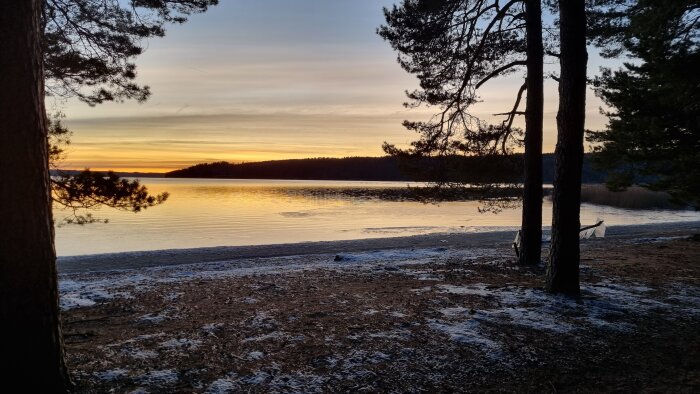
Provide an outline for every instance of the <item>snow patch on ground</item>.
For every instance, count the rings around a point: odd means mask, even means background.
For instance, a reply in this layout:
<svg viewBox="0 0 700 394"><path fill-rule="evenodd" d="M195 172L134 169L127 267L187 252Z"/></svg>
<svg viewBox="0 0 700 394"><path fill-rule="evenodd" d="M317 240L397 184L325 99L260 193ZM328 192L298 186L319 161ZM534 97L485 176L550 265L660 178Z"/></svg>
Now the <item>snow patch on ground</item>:
<svg viewBox="0 0 700 394"><path fill-rule="evenodd" d="M202 341L194 339L182 338L174 338L167 341L162 342L158 345L162 348L171 349L178 349L182 348L191 349L196 349L201 345Z"/></svg>
<svg viewBox="0 0 700 394"><path fill-rule="evenodd" d="M123 349L122 352L135 359L144 360L158 357L158 353L152 350L134 349Z"/></svg>
<svg viewBox="0 0 700 394"><path fill-rule="evenodd" d="M419 280L424 281L440 281L444 279L444 276L438 275L434 272L430 270L407 270L402 273L414 277Z"/></svg>
<svg viewBox="0 0 700 394"><path fill-rule="evenodd" d="M128 376L129 372L128 370L118 368L118 369L109 370L97 373L96 376L99 379L105 381L113 381L119 379L123 377Z"/></svg>
<svg viewBox="0 0 700 394"><path fill-rule="evenodd" d="M259 351L251 351L253 352L249 352L246 357L249 360L259 360L263 358L264 358L264 353Z"/></svg>
<svg viewBox="0 0 700 394"><path fill-rule="evenodd" d="M201 330L208 333L211 333L215 331L224 327L224 323L208 323L201 327Z"/></svg>
<svg viewBox="0 0 700 394"><path fill-rule="evenodd" d="M471 286L458 286L446 284L444 285L438 285L437 288L440 291L444 293L464 295L475 295L484 297L488 297L493 295L493 290L488 290L486 285L482 284L478 284Z"/></svg>
<svg viewBox="0 0 700 394"><path fill-rule="evenodd" d="M287 335L288 334L276 331L269 333L254 337L249 337L242 340L241 339L241 343L256 342L258 342L270 340L279 340L283 339L287 337Z"/></svg>
<svg viewBox="0 0 700 394"><path fill-rule="evenodd" d="M410 330L402 329L392 329L394 330L387 331L371 332L364 335L370 338L382 338L396 340L405 340L409 338L411 334Z"/></svg>
<svg viewBox="0 0 700 394"><path fill-rule="evenodd" d="M81 307L92 306L98 302L109 299L113 297L105 287L107 283L102 282L98 284L86 284L76 280L59 280L60 304L61 308L65 310Z"/></svg>
<svg viewBox="0 0 700 394"><path fill-rule="evenodd" d="M476 319L469 319L450 322L446 322L437 320L429 321L428 326L434 330L447 334L451 339L457 342L474 346L480 349L491 358L499 358L501 355L501 346L498 342L491 339L483 332L480 321Z"/></svg>
<svg viewBox="0 0 700 394"><path fill-rule="evenodd" d="M163 297L164 301L169 302L175 301L176 300L180 298L180 297L185 294L181 292L170 292Z"/></svg>
<svg viewBox="0 0 700 394"><path fill-rule="evenodd" d="M140 335L135 338L137 340L146 340L163 336L166 334L162 332L158 332L160 333L150 334L144 334Z"/></svg>
<svg viewBox="0 0 700 394"><path fill-rule="evenodd" d="M258 371L253 374L245 376L240 380L244 383L252 385L259 385L266 382L271 376L270 375L270 374L264 371Z"/></svg>
<svg viewBox="0 0 700 394"><path fill-rule="evenodd" d="M78 296L71 294L66 294L61 296L60 302L60 306L62 310L68 310L81 307L87 307L92 306L97 303L91 299L87 298L82 298L85 296Z"/></svg>
<svg viewBox="0 0 700 394"><path fill-rule="evenodd" d="M97 276L89 275L83 276L79 275L73 276L71 280L66 276L60 275L59 280L60 306L62 310L67 310L80 307L92 306L99 302L110 300L116 297L127 298L132 298L131 292L125 290L125 288L144 281L145 277L138 273L131 272L122 278L112 278L106 275Z"/></svg>
<svg viewBox="0 0 700 394"><path fill-rule="evenodd" d="M470 248L461 250L444 248L427 248L423 249L399 249L343 254L339 261L335 261L335 255L326 254L247 259L134 269L66 274L59 275L59 288L61 299L61 309L66 310L79 307L91 306L98 302L115 298L130 298L139 292L147 290L158 284L175 283L192 280L209 280L259 275L278 274L322 269L341 271L361 271L394 270L404 267L432 263L439 259L460 259L464 261L470 261L480 257L493 255L493 249ZM441 280L427 272L406 270L406 274L415 275L424 280ZM165 301L173 301L180 297L183 293L170 293L163 297ZM251 304L258 301L253 298L247 298L242 301Z"/></svg>
<svg viewBox="0 0 700 394"><path fill-rule="evenodd" d="M159 314L148 314L137 317L140 322L155 324L160 323L170 318L166 315L168 314L161 313Z"/></svg>
<svg viewBox="0 0 700 394"><path fill-rule="evenodd" d="M239 390L239 386L230 378L222 378L216 380L209 385L205 392L207 394L227 394Z"/></svg>
<svg viewBox="0 0 700 394"><path fill-rule="evenodd" d="M150 386L154 386L171 385L178 381L178 375L176 371L170 369L153 371L134 379L140 383Z"/></svg>
<svg viewBox="0 0 700 394"><path fill-rule="evenodd" d="M685 294L668 297L666 303L652 298L650 294L654 289L636 283L621 284L604 281L599 283L582 286L582 298L580 302L568 297L552 295L541 290L516 287L512 286L489 290L483 283L465 286L440 285L436 287L443 292L453 294L483 297L493 306L475 310L469 305L438 309L444 318L430 321L428 325L433 329L447 334L450 338L458 342L474 345L488 352L500 349L498 340L489 335L489 327L513 325L533 330L562 334L571 334L591 326L602 329L626 332L635 328L628 322L620 322L621 318L640 316L654 312L663 312L672 315L677 311L684 315L700 311L700 290L684 286Z"/></svg>
<svg viewBox="0 0 700 394"><path fill-rule="evenodd" d="M277 326L278 322L270 316L270 314L264 311L259 311L250 321L248 325L251 327L263 329L271 329Z"/></svg>

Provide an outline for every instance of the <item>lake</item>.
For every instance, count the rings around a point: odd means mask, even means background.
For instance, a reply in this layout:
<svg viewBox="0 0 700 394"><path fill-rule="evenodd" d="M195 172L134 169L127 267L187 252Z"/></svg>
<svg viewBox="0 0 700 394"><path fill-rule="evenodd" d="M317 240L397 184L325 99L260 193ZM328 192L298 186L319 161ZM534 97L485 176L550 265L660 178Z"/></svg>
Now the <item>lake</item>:
<svg viewBox="0 0 700 394"><path fill-rule="evenodd" d="M83 226L73 225L58 226L56 230L56 248L59 256L134 251L222 246L233 246L402 236L442 232L474 232L496 230L518 230L521 212L518 208L505 210L498 214L479 212L480 202L473 201L426 204L414 201L392 201L376 197L379 189L407 187L405 182L392 182L180 179L146 178L142 180L152 193L170 192L170 198L164 204L139 213L123 212L111 209L102 209L92 213L97 217L109 219L109 223L97 223ZM598 216L608 225L617 225L700 220L700 213L692 211L648 210L630 210L587 204L581 206L582 224L593 224ZM543 224L551 224L551 202L545 198ZM68 216L68 212L56 209L56 220Z"/></svg>

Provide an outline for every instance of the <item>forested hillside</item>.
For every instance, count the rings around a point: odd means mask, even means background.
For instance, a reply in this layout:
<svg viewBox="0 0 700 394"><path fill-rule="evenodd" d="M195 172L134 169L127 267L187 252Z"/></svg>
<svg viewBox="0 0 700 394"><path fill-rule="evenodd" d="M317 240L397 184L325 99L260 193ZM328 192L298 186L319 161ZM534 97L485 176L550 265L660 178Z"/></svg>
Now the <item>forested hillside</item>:
<svg viewBox="0 0 700 394"><path fill-rule="evenodd" d="M467 182L479 182L487 172L489 180L504 182L519 178L520 172L520 157L516 156L515 160L505 164L484 158L469 157L465 158L455 158L447 165L437 159L424 159L420 162L405 160L394 157L369 157L321 158L268 161L236 164L225 162L205 163L166 173L165 177L180 178L217 178L327 180L405 181L418 181L433 180L438 176L448 174L443 180L457 180ZM588 156L585 157L583 172L583 183L602 183L605 179L605 173L593 170ZM544 183L552 183L554 168L554 154L545 154L543 160ZM440 172L441 164L450 167L449 171Z"/></svg>

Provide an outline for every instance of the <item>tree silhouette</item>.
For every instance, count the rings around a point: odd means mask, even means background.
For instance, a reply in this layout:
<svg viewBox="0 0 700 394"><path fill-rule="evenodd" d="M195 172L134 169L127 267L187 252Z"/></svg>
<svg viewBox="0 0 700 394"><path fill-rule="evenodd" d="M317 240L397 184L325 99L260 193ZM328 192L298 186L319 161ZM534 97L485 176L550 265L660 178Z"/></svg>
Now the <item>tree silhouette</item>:
<svg viewBox="0 0 700 394"><path fill-rule="evenodd" d="M641 175L650 189L667 191L679 202L700 208L700 130L697 117L700 110L700 75L694 71L700 69L700 0L681 0L670 2L655 0L640 0L628 6L625 11L608 16L613 22L608 24L620 28L598 31L601 40L612 54L624 52L638 61L625 63L623 68L615 71L606 68L594 82L596 92L612 110L605 112L609 120L606 130L589 133L588 140L594 143L595 161L598 166L612 170L607 185L616 191L639 181Z"/></svg>
<svg viewBox="0 0 700 394"><path fill-rule="evenodd" d="M587 10L583 0L569 1L559 0L561 57L560 108L557 116L558 136L553 201L552 241L547 272L547 289L552 292L561 292L573 295L579 295L579 227L581 158L583 151L583 129L585 117L586 39L602 48L602 55L615 58L626 52L642 60L642 64L625 63L625 69L614 73L607 69L595 81L597 92L614 110L607 113L610 119L607 131L590 133L589 140L600 145L594 147L599 165L614 170L608 184L614 188L627 186L634 180L636 173L659 176L649 186L670 191L677 199L696 204L699 191L697 118L698 106L698 77L691 71L698 67L697 47L699 10L698 1L614 0L589 0Z"/></svg>
<svg viewBox="0 0 700 394"><path fill-rule="evenodd" d="M543 62L544 52L542 36L542 13L540 0L525 0L526 26L527 78L526 76L527 92L525 117L526 131L524 139L524 182L521 233L522 247L519 254L519 260L521 264L530 265L537 265L541 262L543 178L542 148L543 130L543 102L544 98L543 85Z"/></svg>
<svg viewBox="0 0 700 394"><path fill-rule="evenodd" d="M377 31L399 54L398 61L405 70L418 76L420 89L406 94L411 101L404 105L411 108L423 105L440 108L438 113L428 122L403 121L406 128L419 134L419 138L405 151L385 142L384 149L389 154L401 156L486 156L507 155L523 143L521 130L513 126L516 117L524 114L526 118L525 149L524 161L525 169L523 204L523 251L520 262L527 264L536 264L540 262L541 242L542 169L542 108L543 52L540 0L443 0L439 1L405 0L400 6L385 10L386 24ZM500 114L505 119L499 124L488 124L471 113L471 107L479 101L478 90L492 79L515 72L527 67L527 79L517 90L513 106ZM471 170L457 167L442 166L437 168L438 172ZM523 94L528 90L526 110L521 110ZM460 161L446 160L448 164Z"/></svg>
<svg viewBox="0 0 700 394"><path fill-rule="evenodd" d="M6 337L0 350L3 374L23 383L23 390L34 392L66 392L71 385L65 365L59 311L50 182L48 160L51 153L48 146L47 119L44 103L45 86L49 86L48 94L77 97L91 105L110 100L136 99L142 100L148 97L148 88L133 83L136 74L132 59L143 51L139 40L164 34L163 25L168 22L182 23L188 14L204 10L216 0L133 0L128 3L116 0L27 0L0 3L0 114L3 126L0 132L0 213L4 219L0 231L0 317Z"/></svg>
<svg viewBox="0 0 700 394"><path fill-rule="evenodd" d="M144 39L165 36L165 23L184 23L189 14L205 11L208 7L217 4L218 0L160 0L150 1L134 0L128 4L114 0L78 0L72 1L46 0L42 12L44 62L46 73L47 94L62 97L76 97L91 106L108 101L133 99L144 102L150 95L149 87L135 84L136 66L133 59L143 52ZM60 118L53 117L49 123L50 153L50 165L58 175L52 178L52 196L55 203L71 211L71 215L63 219L63 223L83 224L107 220L94 218L88 210L101 205L136 212L161 203L167 199L167 193L152 196L138 180L127 181L110 172L105 173L86 170L76 175L61 171L57 166L64 153L62 147L69 142L70 132L60 124Z"/></svg>
<svg viewBox="0 0 700 394"><path fill-rule="evenodd" d="M170 195L166 192L156 195L150 195L147 188L137 180L128 180L121 178L113 171L101 172L91 171L86 169L76 174L68 173L60 169L60 164L65 156L65 146L69 144L71 132L61 124L62 114L58 113L48 119L49 157L49 166L55 174L51 178L52 199L54 204L70 211L70 215L62 219L58 224L86 224L98 221L107 223L107 219L96 218L89 211L96 208L104 206L124 211L139 212L150 207L163 203Z"/></svg>
<svg viewBox="0 0 700 394"><path fill-rule="evenodd" d="M419 140L412 142L408 153L425 155L476 154L484 155L508 152L520 142L515 138L519 130L512 127L526 86L521 86L517 91L515 108L503 113L504 121L496 125L490 125L470 113L470 107L479 100L477 90L491 79L514 72L525 64L524 14L521 1L513 0L504 5L497 1L481 0L471 1L443 0L439 1L405 0L400 6L385 10L386 25L380 27L378 32L399 54L398 61L404 70L416 75L420 83L420 89L406 93L411 102L403 104L410 108L426 105L440 108L439 113L428 122L403 121L405 127L420 134ZM385 144L385 148L390 154L397 151L393 145Z"/></svg>
<svg viewBox="0 0 700 394"><path fill-rule="evenodd" d="M58 307L58 296L48 166L47 130L44 103L44 76L42 64L40 15L42 4L41 0L29 0L18 2L0 2L0 13L0 116L2 127L0 134L0 215L4 218L0 227L0 318L2 322L4 339L0 351L3 375L21 383L23 390L34 392L66 392L70 385L63 354L63 346Z"/></svg>
<svg viewBox="0 0 700 394"><path fill-rule="evenodd" d="M132 0L128 1L110 0L45 0L42 16L43 32L43 48L48 94L63 97L76 97L92 106L107 101L131 99L145 101L150 95L149 87L135 84L136 66L133 60L143 52L145 39L164 36L166 23L184 23L190 14L206 11L208 7L217 4L219 0Z"/></svg>
<svg viewBox="0 0 700 394"><path fill-rule="evenodd" d="M561 73L559 80L559 107L557 117L557 143L555 151L555 170L553 195L552 238L546 274L546 287L548 291L578 296L580 292L579 283L579 266L580 250L579 239L580 219L581 177L583 161L583 141L584 133L587 55L586 42L586 19L585 0L559 0L560 60Z"/></svg>

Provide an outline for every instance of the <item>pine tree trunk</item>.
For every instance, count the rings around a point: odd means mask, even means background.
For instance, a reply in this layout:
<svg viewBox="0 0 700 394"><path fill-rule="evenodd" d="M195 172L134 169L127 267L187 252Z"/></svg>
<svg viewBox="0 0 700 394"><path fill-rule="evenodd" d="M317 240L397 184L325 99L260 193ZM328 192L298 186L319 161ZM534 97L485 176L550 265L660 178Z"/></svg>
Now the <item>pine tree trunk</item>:
<svg viewBox="0 0 700 394"><path fill-rule="evenodd" d="M69 386L68 374L65 366L59 317L53 225L51 212L45 111L43 62L40 48L41 30L40 17L42 2L38 0L0 1L0 122L0 322L3 334L0 356L5 384L10 380L20 383L23 392L65 392Z"/></svg>
<svg viewBox="0 0 700 394"><path fill-rule="evenodd" d="M526 0L527 62L527 92L525 120L526 124L524 162L524 181L522 223L522 247L519 258L520 264L531 265L539 264L541 256L542 220L542 151L543 111L543 54L541 8L541 0Z"/></svg>
<svg viewBox="0 0 700 394"><path fill-rule="evenodd" d="M555 169L553 203L552 240L546 277L546 287L548 291L578 296L580 292L579 285L579 244L581 179L585 114L586 76L586 66L587 62L585 0L559 0L560 22L560 60L561 70L559 88L559 107L557 118L558 138L555 153Z"/></svg>

